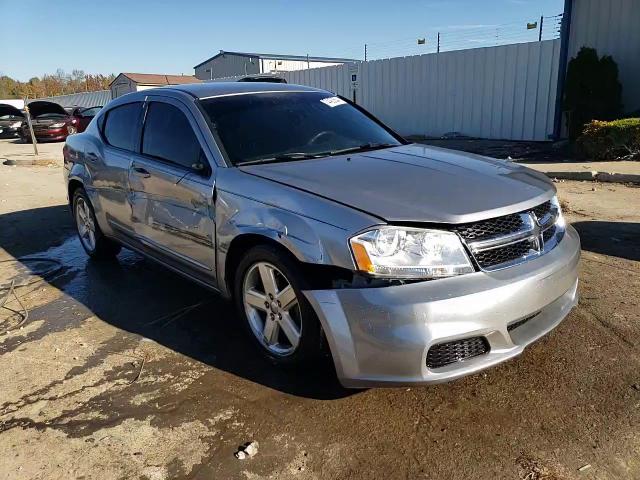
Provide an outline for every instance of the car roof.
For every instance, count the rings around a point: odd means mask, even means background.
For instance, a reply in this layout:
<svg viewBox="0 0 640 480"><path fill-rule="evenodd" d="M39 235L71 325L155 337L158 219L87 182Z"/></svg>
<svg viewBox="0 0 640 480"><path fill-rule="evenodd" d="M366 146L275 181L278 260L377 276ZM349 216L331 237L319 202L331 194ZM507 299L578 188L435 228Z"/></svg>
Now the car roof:
<svg viewBox="0 0 640 480"><path fill-rule="evenodd" d="M225 95L267 92L305 91L312 92L327 92L323 90L301 85L269 82L204 82L206 83L176 85L162 88L182 91L190 94L200 99ZM149 89L144 92L149 92Z"/></svg>

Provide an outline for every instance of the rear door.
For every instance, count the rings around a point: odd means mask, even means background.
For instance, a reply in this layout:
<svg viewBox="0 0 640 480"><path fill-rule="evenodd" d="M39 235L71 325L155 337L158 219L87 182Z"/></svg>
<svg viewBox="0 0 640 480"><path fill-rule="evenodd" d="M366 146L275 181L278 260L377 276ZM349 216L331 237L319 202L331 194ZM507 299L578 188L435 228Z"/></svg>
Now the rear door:
<svg viewBox="0 0 640 480"><path fill-rule="evenodd" d="M91 185L95 190L100 208L96 215L103 215L104 222L111 231L118 235L133 236L131 225L131 208L129 200L129 169L134 151L138 148L139 137L143 108L143 102L134 102L121 105L111 109L100 120L99 128L103 141L87 149L85 153L86 164L92 178Z"/></svg>
<svg viewBox="0 0 640 480"><path fill-rule="evenodd" d="M213 198L213 163L207 158L204 140L191 113L182 102L168 97L148 96L146 101L140 152L133 157L129 173L133 222L137 239L160 256L165 257L169 263L178 263L196 276L210 280L215 280L215 238Z"/></svg>

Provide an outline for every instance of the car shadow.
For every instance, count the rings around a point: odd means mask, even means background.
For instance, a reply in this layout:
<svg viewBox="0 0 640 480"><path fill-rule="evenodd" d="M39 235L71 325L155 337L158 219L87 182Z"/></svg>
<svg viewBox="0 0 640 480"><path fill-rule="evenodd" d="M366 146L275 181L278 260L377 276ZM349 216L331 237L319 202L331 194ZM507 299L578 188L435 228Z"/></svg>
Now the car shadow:
<svg viewBox="0 0 640 480"><path fill-rule="evenodd" d="M117 328L143 336L195 360L254 382L289 394L316 399L334 399L349 396L356 391L344 389L338 382L332 362L328 356L303 369L284 369L274 365L262 356L243 329L230 302L133 252L123 249L116 262L91 260L85 254L76 235L67 206L55 206L16 212L0 215L0 224L9 227L0 229L0 246L15 258L34 256L55 259L61 263L63 269L47 282L65 293L69 297L82 306L83 318L94 315ZM60 319L48 329L67 329L60 304L54 301L30 311L30 318ZM0 285L11 279L0 278Z"/></svg>
<svg viewBox="0 0 640 480"><path fill-rule="evenodd" d="M571 224L579 232L581 239L582 249L587 251L636 261L640 261L640 223L604 221L580 221Z"/></svg>

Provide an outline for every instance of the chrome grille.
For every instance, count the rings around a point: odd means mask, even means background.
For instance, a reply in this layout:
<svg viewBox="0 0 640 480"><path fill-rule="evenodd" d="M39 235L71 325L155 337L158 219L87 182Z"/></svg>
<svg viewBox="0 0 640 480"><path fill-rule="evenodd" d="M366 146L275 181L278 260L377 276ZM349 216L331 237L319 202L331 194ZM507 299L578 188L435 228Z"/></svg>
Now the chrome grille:
<svg viewBox="0 0 640 480"><path fill-rule="evenodd" d="M475 253L476 260L481 268L489 268L525 257L530 254L534 247L533 242L527 239L522 241L511 244L500 248L496 248L478 252Z"/></svg>
<svg viewBox="0 0 640 480"><path fill-rule="evenodd" d="M551 240L555 234L556 233L556 229L555 225L552 225L552 226L544 231L542 237L545 244Z"/></svg>
<svg viewBox="0 0 640 480"><path fill-rule="evenodd" d="M473 337L471 338L463 339L439 344L432 346L427 353L426 365L430 368L439 368L451 364L489 352L490 348L487 340L483 337Z"/></svg>
<svg viewBox="0 0 640 480"><path fill-rule="evenodd" d="M564 230L556 225L559 213L558 209L550 200L526 211L471 223L456 225L452 227L453 231L459 234L471 252L479 267L484 270L495 270L520 263L528 259L542 254L552 249L562 237Z"/></svg>
<svg viewBox="0 0 640 480"><path fill-rule="evenodd" d="M518 213L472 223L457 225L452 229L466 240L480 240L499 235L503 235L517 231L523 227L522 219Z"/></svg>
<svg viewBox="0 0 640 480"><path fill-rule="evenodd" d="M548 201L544 203L533 208L532 211L536 216L539 219L541 219L546 215L551 212L552 206L550 201Z"/></svg>

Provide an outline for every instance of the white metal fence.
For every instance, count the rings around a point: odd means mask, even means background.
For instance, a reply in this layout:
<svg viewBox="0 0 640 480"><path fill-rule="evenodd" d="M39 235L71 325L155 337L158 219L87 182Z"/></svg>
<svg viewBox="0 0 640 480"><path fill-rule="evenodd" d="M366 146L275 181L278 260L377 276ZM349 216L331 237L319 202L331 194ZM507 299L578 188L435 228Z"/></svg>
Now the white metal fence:
<svg viewBox="0 0 640 480"><path fill-rule="evenodd" d="M356 97L356 101L403 135L440 136L450 132L458 132L467 136L495 139L530 140L547 140L552 131L557 82L560 40L551 40L371 61L361 63L356 67L347 65L281 73L289 82L322 88L350 98ZM357 74L355 87L351 80L353 73Z"/></svg>

